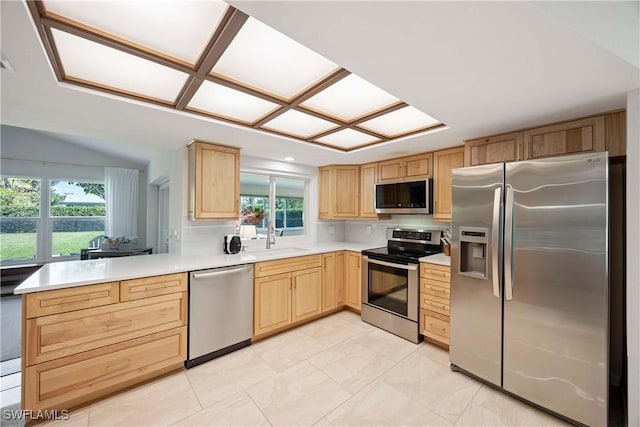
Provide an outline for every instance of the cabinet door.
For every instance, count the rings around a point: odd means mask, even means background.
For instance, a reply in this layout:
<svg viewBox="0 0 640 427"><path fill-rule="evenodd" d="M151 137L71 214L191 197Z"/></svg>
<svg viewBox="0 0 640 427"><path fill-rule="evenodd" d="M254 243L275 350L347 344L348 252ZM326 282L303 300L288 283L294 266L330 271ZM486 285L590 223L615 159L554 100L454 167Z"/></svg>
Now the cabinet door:
<svg viewBox="0 0 640 427"><path fill-rule="evenodd" d="M337 307L337 286L338 284L336 278L337 277L336 270L336 252L332 253L327 253L322 255L322 312L334 309Z"/></svg>
<svg viewBox="0 0 640 427"><path fill-rule="evenodd" d="M121 282L121 301L128 301L179 292L186 292L188 280L187 273L177 273L175 274L147 277L138 279L126 280Z"/></svg>
<svg viewBox="0 0 640 427"><path fill-rule="evenodd" d="M552 156L585 152L596 152L605 151L606 147L605 130L605 119L603 115L589 118L567 122L557 124L528 130L524 132L525 152L525 159L534 159Z"/></svg>
<svg viewBox="0 0 640 427"><path fill-rule="evenodd" d="M359 166L337 166L335 169L335 187L333 192L334 202L334 216L337 218L349 218L358 217L359 211L359 194L360 184L359 186L360 173Z"/></svg>
<svg viewBox="0 0 640 427"><path fill-rule="evenodd" d="M296 322L322 313L322 269L318 267L316 268L299 271L291 273L292 277L293 291L292 318L292 322Z"/></svg>
<svg viewBox="0 0 640 427"><path fill-rule="evenodd" d="M360 171L360 217L365 218L377 218L377 214L375 212L375 184L377 183L378 163L370 163L361 166Z"/></svg>
<svg viewBox="0 0 640 427"><path fill-rule="evenodd" d="M335 278L336 282L336 305L341 306L345 304L345 279L346 259L346 255L345 251L341 251L336 253L336 262L335 266L336 274Z"/></svg>
<svg viewBox="0 0 640 427"><path fill-rule="evenodd" d="M348 251L347 253L346 266L346 305L359 311L361 310L361 299L362 289L361 284L362 280L361 273L361 253Z"/></svg>
<svg viewBox="0 0 640 427"><path fill-rule="evenodd" d="M381 183L396 181L400 180L404 175L403 170L404 164L402 159L393 159L385 161L378 163L378 182Z"/></svg>
<svg viewBox="0 0 640 427"><path fill-rule="evenodd" d="M326 167L322 168L319 168L319 187L318 191L319 197L319 218L332 218L332 197L333 193L332 176L332 171L330 167Z"/></svg>
<svg viewBox="0 0 640 427"><path fill-rule="evenodd" d="M610 157L622 156L626 155L626 111L620 111L618 112L609 113L605 115L606 137L606 147Z"/></svg>
<svg viewBox="0 0 640 427"><path fill-rule="evenodd" d="M432 153L427 153L425 154L417 155L404 158L404 173L403 175L405 180L414 180L432 178Z"/></svg>
<svg viewBox="0 0 640 427"><path fill-rule="evenodd" d="M523 152L523 146L524 132L516 132L490 137L465 142L465 153L464 158L465 166L472 166L484 164L515 161L524 159Z"/></svg>
<svg viewBox="0 0 640 427"><path fill-rule="evenodd" d="M460 168L464 166L464 147L454 148L454 149L439 151L434 153L434 220L439 221L451 221L451 200L452 170L456 168Z"/></svg>
<svg viewBox="0 0 640 427"><path fill-rule="evenodd" d="M194 205L193 218L198 219L221 219L228 218L237 219L239 215L239 187L240 153L239 149L200 142L195 142L195 157L194 162L195 171L193 195Z"/></svg>
<svg viewBox="0 0 640 427"><path fill-rule="evenodd" d="M284 273L255 279L254 286L254 335L258 335L291 324L291 273Z"/></svg>
<svg viewBox="0 0 640 427"><path fill-rule="evenodd" d="M113 304L118 302L120 297L119 282L109 282L100 284L70 288L31 293L24 296L26 303L26 309L25 318L31 318L73 311L83 309Z"/></svg>

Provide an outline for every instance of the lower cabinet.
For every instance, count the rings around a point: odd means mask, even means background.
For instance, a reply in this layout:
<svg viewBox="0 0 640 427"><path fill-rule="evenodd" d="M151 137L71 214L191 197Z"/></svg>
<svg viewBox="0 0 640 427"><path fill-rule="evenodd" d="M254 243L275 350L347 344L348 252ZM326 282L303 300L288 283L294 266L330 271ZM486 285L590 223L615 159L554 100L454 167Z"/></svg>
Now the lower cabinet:
<svg viewBox="0 0 640 427"><path fill-rule="evenodd" d="M421 263L420 276L420 310L419 325L420 331L425 337L425 339L448 349L449 345L450 293L450 267L436 264L425 263Z"/></svg>
<svg viewBox="0 0 640 427"><path fill-rule="evenodd" d="M258 263L254 266L254 336L265 334L317 315L322 312L323 302L322 255L312 255Z"/></svg>
<svg viewBox="0 0 640 427"><path fill-rule="evenodd" d="M359 312L361 311L362 291L361 254L360 252L346 251L345 281L346 293L346 298L345 305Z"/></svg>
<svg viewBox="0 0 640 427"><path fill-rule="evenodd" d="M119 390L161 374L182 367L187 355L187 273L176 274L28 294L23 297L24 318L23 323L22 408L29 410L66 409ZM135 298L127 298L133 288L140 288ZM148 293L138 286L148 288Z"/></svg>

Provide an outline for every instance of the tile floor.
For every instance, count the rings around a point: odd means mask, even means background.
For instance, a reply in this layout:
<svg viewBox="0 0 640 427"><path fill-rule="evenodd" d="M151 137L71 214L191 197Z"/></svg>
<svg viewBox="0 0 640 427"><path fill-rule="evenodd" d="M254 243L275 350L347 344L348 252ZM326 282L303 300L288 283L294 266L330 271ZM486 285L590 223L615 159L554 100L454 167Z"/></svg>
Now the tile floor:
<svg viewBox="0 0 640 427"><path fill-rule="evenodd" d="M194 368L174 374L71 412L71 420L46 423L39 426L63 425L68 426L132 425L141 426L348 426L394 425L421 426L531 426L566 425L563 421L509 397L459 373L451 372L448 365L448 353L434 346L424 343L416 345L362 322L358 315L344 311L257 343L251 346Z"/></svg>

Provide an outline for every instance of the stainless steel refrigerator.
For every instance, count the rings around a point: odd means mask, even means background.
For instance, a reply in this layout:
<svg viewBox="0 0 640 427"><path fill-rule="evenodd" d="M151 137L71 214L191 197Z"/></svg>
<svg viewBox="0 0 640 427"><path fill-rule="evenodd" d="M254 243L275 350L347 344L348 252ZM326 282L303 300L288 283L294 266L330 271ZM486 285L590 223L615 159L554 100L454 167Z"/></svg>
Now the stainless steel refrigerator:
<svg viewBox="0 0 640 427"><path fill-rule="evenodd" d="M561 416L588 425L606 425L608 417L608 209L608 159L605 152L509 163L484 165L453 170L452 219L450 358L452 369L458 369Z"/></svg>

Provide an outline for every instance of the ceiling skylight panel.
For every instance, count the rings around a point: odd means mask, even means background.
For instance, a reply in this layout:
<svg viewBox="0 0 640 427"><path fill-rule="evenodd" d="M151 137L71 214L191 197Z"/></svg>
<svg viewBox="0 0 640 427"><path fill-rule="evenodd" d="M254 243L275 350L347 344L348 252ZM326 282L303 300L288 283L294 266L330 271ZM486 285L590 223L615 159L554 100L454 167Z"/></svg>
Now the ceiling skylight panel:
<svg viewBox="0 0 640 427"><path fill-rule="evenodd" d="M65 74L69 78L74 78L124 91L173 103L187 78L186 74L141 58L52 28L53 37Z"/></svg>
<svg viewBox="0 0 640 427"><path fill-rule="evenodd" d="M146 48L191 64L195 64L225 12L228 5L221 1L172 1L162 0L154 1L132 0L87 1L48 0L44 3L47 11L86 25Z"/></svg>
<svg viewBox="0 0 640 427"><path fill-rule="evenodd" d="M337 127L338 125L329 121L321 119L311 115L300 112L296 110L289 110L266 123L261 127L268 129L274 130L293 135L307 138L324 131Z"/></svg>
<svg viewBox="0 0 640 427"><path fill-rule="evenodd" d="M340 148L347 149L380 141L380 139L370 135L348 128L330 134L315 140L315 141Z"/></svg>
<svg viewBox="0 0 640 427"><path fill-rule="evenodd" d="M390 137L394 137L441 123L437 120L411 106L408 106L394 111L361 123L358 126L384 135Z"/></svg>
<svg viewBox="0 0 640 427"><path fill-rule="evenodd" d="M187 107L219 116L237 120L247 123L252 123L261 117L277 108L277 104L250 95L209 81L204 81L189 103Z"/></svg>
<svg viewBox="0 0 640 427"><path fill-rule="evenodd" d="M283 98L288 99L317 82L339 67L335 64L295 41L254 19L249 18L213 68L213 73L227 77Z"/></svg>
<svg viewBox="0 0 640 427"><path fill-rule="evenodd" d="M381 109L399 101L398 99L374 85L354 74L350 74L302 103L302 106L309 107L314 110L340 118L346 121L350 121L364 115Z"/></svg>

